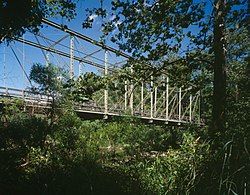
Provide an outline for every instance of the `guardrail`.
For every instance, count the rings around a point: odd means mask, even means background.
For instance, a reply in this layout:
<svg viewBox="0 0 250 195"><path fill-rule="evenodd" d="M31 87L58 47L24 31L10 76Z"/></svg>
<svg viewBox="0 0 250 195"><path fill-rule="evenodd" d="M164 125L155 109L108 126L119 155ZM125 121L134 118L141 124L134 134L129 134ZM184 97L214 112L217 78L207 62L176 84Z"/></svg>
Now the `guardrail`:
<svg viewBox="0 0 250 195"><path fill-rule="evenodd" d="M34 92L31 90L24 90L15 88L5 87L0 87L0 97L11 98L16 98L21 99L25 102L26 106L33 107L45 108L49 108L51 105L53 98L45 94L41 94L36 92ZM102 115L106 116L109 115L114 115L118 116L127 115L128 111L124 110L125 109L121 106L122 107L117 106L113 106L113 108L111 111L110 109L108 113L105 112L105 106L102 104L98 105L98 103L94 101L85 101L87 102L79 103L75 103L75 105L74 109L78 112L84 112ZM189 116L187 116L183 115L180 121L179 115L173 114L170 118L166 119L164 114L160 114L156 117L152 118L151 116L150 118L150 112L146 112L146 110L143 112L137 111L139 110L135 111L133 115L140 118L144 119L148 119L150 121L162 121L167 123L170 122L175 122L179 124L182 123L197 123L196 121L192 120L191 121Z"/></svg>

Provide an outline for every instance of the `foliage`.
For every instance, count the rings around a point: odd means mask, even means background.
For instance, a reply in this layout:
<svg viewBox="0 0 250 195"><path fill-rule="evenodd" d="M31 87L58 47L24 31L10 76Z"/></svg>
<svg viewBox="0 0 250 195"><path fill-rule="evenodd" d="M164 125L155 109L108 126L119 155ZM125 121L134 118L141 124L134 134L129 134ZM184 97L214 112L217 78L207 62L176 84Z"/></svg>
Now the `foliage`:
<svg viewBox="0 0 250 195"><path fill-rule="evenodd" d="M59 79L63 73L50 64L46 67L39 64L33 65L30 77L40 91L61 98L55 99L52 117L31 115L23 112L23 102L14 100L1 99L0 142L0 193L21 194L79 194L83 192L87 194L209 194L242 194L248 192L250 149L249 120L249 81L248 32L245 26L245 1L228 1L228 5L221 8L222 1L218 0L214 8L224 13L225 26L221 26L225 32L223 39L214 38L219 15L212 17L205 17L206 11L203 3L194 3L190 1L113 1L114 17L102 26L105 35L117 28L112 40L119 44L121 49L132 52L134 56L141 60L147 59L152 68L142 67L138 61L133 61L134 68L139 75L131 74L129 78L123 76L130 71L127 67L117 74L117 78L141 81L141 77L151 76L149 72L157 75L166 71L170 76L187 80L194 84L203 85L205 116L211 117L211 98L213 72L211 66L216 53L212 43L216 44L214 40L222 41L227 51L228 73L226 115L226 129L217 133L212 141L207 134L207 128L192 126L183 128L143 124L134 118L130 117L121 119L117 118L108 121L83 121L75 115L72 108L73 100L81 101L90 100L95 92L107 85L112 89L120 89L114 78L102 78L92 73L88 73L75 80ZM33 9L38 5L40 1L34 1L34 7L23 12L29 16L15 29L10 31L2 30L1 39L9 39L22 34L27 27L35 32L40 19L44 15L38 11L35 19L38 23L32 23L29 17ZM74 6L71 1L42 1L48 15L58 14L71 17L75 14L71 11L67 13L67 9L72 10ZM90 14L96 13L104 18L110 16L101 8L90 10ZM2 3L2 9L9 10L10 7L18 2ZM52 7L58 5L69 8L51 10L47 5ZM183 47L186 38L190 43L188 47ZM84 24L88 26L94 21L88 21ZM184 54L180 53L182 49L188 49ZM213 33L209 32L210 26L214 29Z"/></svg>
<svg viewBox="0 0 250 195"><path fill-rule="evenodd" d="M196 191L201 192L206 191L211 194L219 193L222 194L242 194L250 189L245 186L249 178L248 174L250 157L249 152L250 145L248 144L250 136L249 133L249 124L248 120L249 116L249 94L248 90L249 86L249 80L247 75L249 74L248 59L246 53L249 47L249 44L246 40L248 35L245 28L241 28L236 32L228 34L228 40L230 41L228 45L229 49L228 60L228 81L227 88L226 121L226 130L216 135L218 136L217 143L220 147L214 152L210 159L204 172L204 176L201 180L200 184L196 187ZM209 102L206 106L209 112ZM209 90L208 86L206 90Z"/></svg>
<svg viewBox="0 0 250 195"><path fill-rule="evenodd" d="M34 64L31 69L30 74L30 80L34 82L39 85L37 89L34 87L33 86L34 89L32 90L37 90L41 93L46 94L53 96L54 96L61 90L63 82L63 74L62 70L51 64L48 64L48 66L46 66L39 64Z"/></svg>
<svg viewBox="0 0 250 195"><path fill-rule="evenodd" d="M102 76L97 75L92 72L88 73L84 73L86 74L80 76L74 80L72 79L65 83L64 87L71 98L73 100L77 102L82 102L90 100L92 100L92 97L95 92L98 91L104 87L104 83L103 78L100 77Z"/></svg>
<svg viewBox="0 0 250 195"><path fill-rule="evenodd" d="M205 140L207 136L203 128L199 130L195 127L186 127L182 129L160 126L141 124L138 120L131 118L115 119L108 122L102 121L82 121L70 110L59 113L58 119L52 126L47 119L28 115L13 109L13 113L9 112L9 119L7 123L2 123L0 127L1 137L1 180L0 184L3 192L26 193L31 193L35 191L40 194L57 193L79 193L83 191L89 194L113 193L138 194L150 193L155 194L183 194L204 193L204 188L208 193L217 193L221 185L221 192L228 189L238 192L232 183L240 187L245 180L249 157L247 151L248 136L245 129L226 135L232 140L218 153L210 154L209 145ZM238 141L244 136L246 136L243 142ZM14 189L10 184L15 185ZM31 183L33 187L28 187Z"/></svg>
<svg viewBox="0 0 250 195"><path fill-rule="evenodd" d="M43 143L46 137L48 129L46 122L41 119L33 117L23 114L17 114L10 116L8 123L1 122L0 129L1 139L0 143L1 145L1 158L0 162L1 166L0 168L1 172L0 177L1 188L7 190L8 182L12 185L18 184L18 182L22 180L23 172L26 168L29 163L29 159L28 157L30 150L34 147L39 147L43 146Z"/></svg>
<svg viewBox="0 0 250 195"><path fill-rule="evenodd" d="M163 153L157 153L150 156L144 159L134 167L137 171L143 186L145 187L147 191L153 192L155 194L190 194L193 188L198 184L199 178L202 173L202 169L201 168L205 163L208 157L209 150L208 144L204 143L199 143L199 138L195 139L194 136L188 133L183 134L183 139L179 149L170 149Z"/></svg>
<svg viewBox="0 0 250 195"><path fill-rule="evenodd" d="M131 175L131 177L139 183L141 193L146 192L151 192L155 194L174 193L179 192L186 192L194 187L200 176L201 167L203 166L209 153L208 144L202 143L199 139L195 139L193 135L189 134L185 134L178 139L177 143L180 147L176 149L171 148L172 142L172 138L169 132L166 132L165 128L140 124L136 121L125 119L118 122L114 121L107 124L101 122L85 122L81 128L81 138L86 148L86 155L102 163L106 167ZM134 192L129 183L123 183L123 184L127 191ZM89 127L93 127L92 131L89 131ZM183 180L184 175L186 179Z"/></svg>
<svg viewBox="0 0 250 195"><path fill-rule="evenodd" d="M1 98L0 105L0 120L5 122L9 121L13 114L14 115L19 114L21 111L22 113L22 109L24 106L24 102L22 100L16 99Z"/></svg>
<svg viewBox="0 0 250 195"><path fill-rule="evenodd" d="M226 89L227 85L226 74L226 61L229 55L226 51L229 41L227 32L234 33L247 24L247 2L243 0L241 1L226 1L221 0L207 1L174 1L170 0L166 1L149 1L145 0L137 1L127 1L119 0L111 2L111 10L102 8L88 10L90 15L94 14L99 15L103 18L103 32L104 36L111 36L110 40L119 45L120 49L133 54L137 62L145 62L134 68L136 72L141 68L144 72L151 71L150 75L156 75L160 73L170 74L174 78L182 79L182 85L188 82L199 88L208 81L213 83L213 89L212 114L210 126L210 138L215 139L217 134L225 130ZM89 17L88 16L82 27L91 27ZM209 77L203 73L206 73L213 74L213 77ZM143 65L148 64L147 69Z"/></svg>
<svg viewBox="0 0 250 195"><path fill-rule="evenodd" d="M87 193L99 194L104 192L111 193L127 194L132 193L141 194L145 191L151 190L152 192L160 193L169 188L158 186L159 181L164 183L164 179L156 179L160 175L164 177L172 176L172 174L184 174L190 171L187 167L187 160L192 158L187 154L190 152L187 148L191 147L195 158L198 140L194 141L191 135L185 137L183 141L181 137L174 141L178 146L181 142L180 149L170 149L173 144L173 136L164 127L140 124L140 122L133 118L117 119L108 123L101 121L82 121L70 110L57 117L60 119L51 125L47 118L41 118L37 116L30 116L21 112L17 115L10 114L10 118L7 124L0 126L1 140L1 175L0 183L2 192L23 193L31 193L35 191L38 193L70 193L73 191L77 193L84 191ZM165 167L164 162L171 160L173 156L161 156L161 154L179 154L180 151L180 156L177 155L176 163L183 159L183 167L176 167L177 173L164 168ZM163 172L157 172L159 166L163 166ZM151 175L152 171L156 171L155 180ZM198 151L197 156L201 156ZM152 186L157 186L154 190ZM117 183L114 189L114 183ZM31 183L32 187L28 187ZM11 185L15 185L14 189Z"/></svg>
<svg viewBox="0 0 250 195"><path fill-rule="evenodd" d="M67 0L68 1L60 0L26 0L18 1L6 0L2 0L0 3L0 43L6 40L8 42L21 36L27 31L31 31L32 32L37 33L42 22L42 18L53 16L51 17L59 16L64 17L68 19L72 19L75 15L75 8L76 6L75 1ZM20 7L22 9L20 12Z"/></svg>
<svg viewBox="0 0 250 195"><path fill-rule="evenodd" d="M2 192L23 193L31 193L35 191L40 194L75 193L100 194L104 192L108 194L143 194L147 193L156 194L197 194L240 193L246 190L244 186L248 180L247 173L249 166L249 151L248 112L249 107L246 101L248 94L248 73L247 62L243 60L240 66L236 61L232 62L232 69L237 68L241 73L240 77L232 75L229 83L228 98L231 103L228 107L228 124L227 129L219 139L221 148L211 154L210 143L206 141L208 137L206 128L201 129L194 126L181 128L177 127L160 126L143 124L135 118L116 118L109 121L81 121L67 106L67 96L62 92L62 98L65 103L61 112L55 112L54 123L44 116L31 116L24 113L22 104L14 101L5 100L1 110L2 119L0 127L1 141L1 150L0 184ZM57 91L57 80L52 81L57 74L52 74L51 81L52 88L39 85L40 89L53 90ZM46 72L42 72L37 77L33 74L38 84L46 84Z"/></svg>

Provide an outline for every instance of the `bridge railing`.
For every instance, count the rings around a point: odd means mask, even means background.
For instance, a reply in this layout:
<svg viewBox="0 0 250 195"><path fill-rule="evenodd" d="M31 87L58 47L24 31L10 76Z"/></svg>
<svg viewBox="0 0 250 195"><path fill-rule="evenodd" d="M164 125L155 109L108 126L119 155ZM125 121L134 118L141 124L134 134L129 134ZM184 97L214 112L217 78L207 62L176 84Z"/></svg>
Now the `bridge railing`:
<svg viewBox="0 0 250 195"><path fill-rule="evenodd" d="M200 96L199 92L194 95L193 96L189 89L183 90L176 88L169 88L168 91L164 91L156 87L151 89L146 87L139 88L136 90L132 90L128 93L123 95L111 90L109 93L107 104L108 104L108 110L105 112L104 90L100 90L95 94L93 99L82 103L75 103L75 109L79 111L85 111L107 115L124 115L131 114L138 117L145 118L151 120L161 120L166 122L189 123L200 123L199 108L199 100ZM50 107L52 98L47 95L43 94L39 94L32 91L12 88L6 87L0 87L0 96L5 97L22 99L27 106L31 106L38 105L41 107ZM139 90L140 88L143 92ZM129 102L132 100L134 102Z"/></svg>
<svg viewBox="0 0 250 195"><path fill-rule="evenodd" d="M50 97L47 95L34 92L30 90L24 90L15 88L7 87L0 87L0 96L5 97L12 98L16 98L24 100L27 103L37 103L47 105L49 105L52 99L52 97Z"/></svg>

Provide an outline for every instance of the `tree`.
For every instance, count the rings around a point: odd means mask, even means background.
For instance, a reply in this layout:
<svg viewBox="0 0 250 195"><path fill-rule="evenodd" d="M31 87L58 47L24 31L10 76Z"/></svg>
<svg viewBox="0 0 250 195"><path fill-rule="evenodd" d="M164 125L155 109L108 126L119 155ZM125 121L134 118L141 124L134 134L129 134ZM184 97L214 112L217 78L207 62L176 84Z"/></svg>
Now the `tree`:
<svg viewBox="0 0 250 195"><path fill-rule="evenodd" d="M67 92L66 96L71 96L70 99L77 102L82 102L92 100L93 96L93 94L103 88L104 88L104 82L102 77L92 72L88 72L83 75L80 75L77 79L73 80L75 79L68 80L64 87L65 88Z"/></svg>
<svg viewBox="0 0 250 195"><path fill-rule="evenodd" d="M32 81L39 86L35 87L33 87L33 90L38 90L40 93L49 95L50 96L55 97L58 92L60 92L60 88L61 90L62 88L63 81L62 83L63 75L63 71L61 70L57 67L51 64L47 65L49 66L44 66L44 65L37 63L39 64L34 64L31 69L30 76L29 76L31 81Z"/></svg>
<svg viewBox="0 0 250 195"><path fill-rule="evenodd" d="M23 35L26 31L30 31L35 33L38 32L40 25L41 27L42 18L53 16L52 17L58 16L65 17L68 19L72 19L75 15L75 9L76 5L74 0L66 0L68 1L60 0L24 0L20 1L6 0L1 0L0 3L0 43L4 41L10 41L14 39Z"/></svg>
<svg viewBox="0 0 250 195"><path fill-rule="evenodd" d="M225 26L226 4L224 0L216 0L214 8L214 15L213 34L214 38L213 39L213 44L212 46L214 55L213 66L214 77L213 82L213 96L212 119L212 123L210 127L210 134L213 138L214 135L220 131L225 131L225 110L226 104L225 106L226 100L226 47Z"/></svg>
<svg viewBox="0 0 250 195"><path fill-rule="evenodd" d="M178 63L188 66L192 68L192 72L190 79L195 75L204 76L200 73L207 70L213 73L213 98L212 121L210 127L210 137L213 138L219 133L225 130L226 83L226 75L227 55L226 50L228 41L227 38L227 33L231 33L244 24L247 12L246 0L233 1L215 0L209 4L206 2L194 2L191 0L175 1L171 0L166 1L161 0L157 1L142 0L136 1L126 1L119 0L112 1L111 16L109 20L110 14L99 14L102 8L90 10L90 14L98 14L107 19L103 26L104 35L108 36L112 32L111 40L119 45L120 49L132 53L134 57L140 60L145 60L152 65L159 64L157 69L163 70L170 65ZM87 18L82 27L88 27L91 21ZM169 57L169 53L174 53L179 57L174 59Z"/></svg>
<svg viewBox="0 0 250 195"><path fill-rule="evenodd" d="M41 64L33 64L29 77L30 79L35 85L32 86L32 91L36 93L37 91L40 95L41 94L46 96L48 102L50 102L50 107L48 110L48 114L51 120L51 124L53 124L56 114L56 110L58 113L59 102L64 98L62 97L63 91L63 85L66 81L67 79L65 75L62 70L55 66L51 64L48 64L48 66L45 66Z"/></svg>
<svg viewBox="0 0 250 195"><path fill-rule="evenodd" d="M227 67L229 63L227 52L228 47L229 43L229 33L235 33L239 28L239 27L244 25L245 16L244 16L247 12L246 2L242 1L235 1L216 0L214 3L214 9L213 32L213 40L212 49L214 56L213 63L212 61L214 77L213 82L213 97L212 118L212 122L210 126L210 134L213 138L216 134L224 132L226 127L225 119L227 96L226 92L227 84ZM238 8L237 5L246 6L242 8Z"/></svg>

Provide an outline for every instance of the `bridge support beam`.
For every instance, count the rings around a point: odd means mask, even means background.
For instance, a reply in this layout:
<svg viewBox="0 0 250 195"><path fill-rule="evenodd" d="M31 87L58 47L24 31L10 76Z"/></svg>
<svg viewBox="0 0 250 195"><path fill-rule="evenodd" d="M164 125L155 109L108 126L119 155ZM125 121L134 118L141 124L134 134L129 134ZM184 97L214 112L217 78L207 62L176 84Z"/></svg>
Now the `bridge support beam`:
<svg viewBox="0 0 250 195"><path fill-rule="evenodd" d="M168 122L169 118L169 78L167 75L166 82L166 94L165 92L166 96L166 106L165 104L166 108L166 114L165 112L166 116L166 119Z"/></svg>
<svg viewBox="0 0 250 195"><path fill-rule="evenodd" d="M156 117L157 107L157 89L158 91L157 85L154 89L154 117Z"/></svg>
<svg viewBox="0 0 250 195"><path fill-rule="evenodd" d="M82 64L83 63L79 62L78 69L78 73L79 75L77 76L81 76L82 72Z"/></svg>
<svg viewBox="0 0 250 195"><path fill-rule="evenodd" d="M134 87L133 80L131 80L130 87L130 103L131 115L133 115L134 114L133 105ZM133 74L133 65L131 65L131 74Z"/></svg>
<svg viewBox="0 0 250 195"><path fill-rule="evenodd" d="M104 91L104 110L105 118L107 117L108 111L108 86L106 83L106 87ZM108 74L108 53L105 49L105 65L104 74L106 78Z"/></svg>
<svg viewBox="0 0 250 195"><path fill-rule="evenodd" d="M182 92L180 87L179 90L179 98L178 109L178 113L179 117L178 115L179 121L181 121L181 106L182 96Z"/></svg>
<svg viewBox="0 0 250 195"><path fill-rule="evenodd" d="M192 93L189 98L189 121L192 122Z"/></svg>
<svg viewBox="0 0 250 195"><path fill-rule="evenodd" d="M198 107L198 124L201 124L201 91L199 91L198 96L199 100Z"/></svg>
<svg viewBox="0 0 250 195"><path fill-rule="evenodd" d="M74 36L70 36L70 78L72 79L74 75Z"/></svg>
<svg viewBox="0 0 250 195"><path fill-rule="evenodd" d="M150 101L151 99L150 103L151 101L150 110L150 118L153 119L153 109L154 103L153 105L153 100L154 96L153 98L154 89L153 76L151 76L151 80L150 85L151 86L150 93Z"/></svg>
<svg viewBox="0 0 250 195"><path fill-rule="evenodd" d="M3 75L4 87L7 87L6 83L8 82L6 82L7 80L6 65L6 48L4 45L3 51L4 49L3 54Z"/></svg>
<svg viewBox="0 0 250 195"><path fill-rule="evenodd" d="M124 102L124 106L125 112L127 110L127 106L128 102L127 103L128 89L128 83L127 85L128 81L126 79L125 84L125 89L124 100L125 98Z"/></svg>
<svg viewBox="0 0 250 195"><path fill-rule="evenodd" d="M144 83L142 80L141 85L141 115L143 115L144 111Z"/></svg>
<svg viewBox="0 0 250 195"><path fill-rule="evenodd" d="M49 56L49 52L47 52L46 55L46 66L48 66L50 62Z"/></svg>
<svg viewBox="0 0 250 195"><path fill-rule="evenodd" d="M22 45L22 65L21 63L22 70L23 84L23 88L25 88L27 83L25 82L27 82L25 78L25 51L24 42ZM24 40L25 35L21 36L23 37Z"/></svg>

